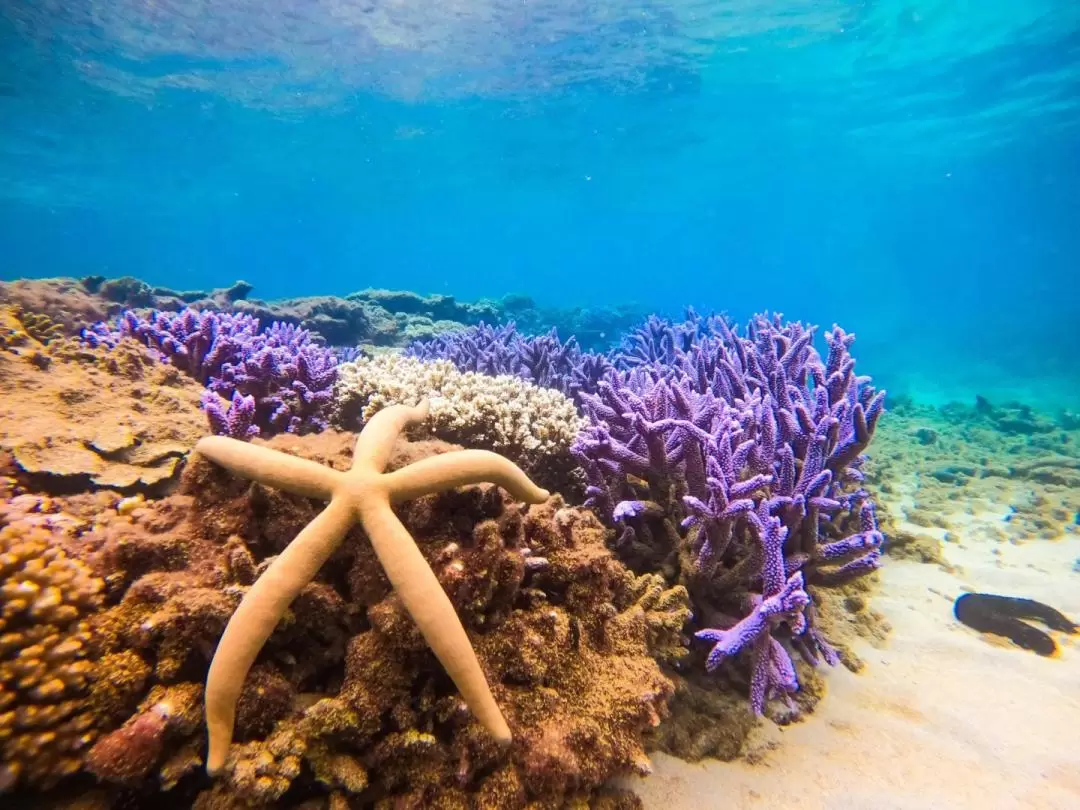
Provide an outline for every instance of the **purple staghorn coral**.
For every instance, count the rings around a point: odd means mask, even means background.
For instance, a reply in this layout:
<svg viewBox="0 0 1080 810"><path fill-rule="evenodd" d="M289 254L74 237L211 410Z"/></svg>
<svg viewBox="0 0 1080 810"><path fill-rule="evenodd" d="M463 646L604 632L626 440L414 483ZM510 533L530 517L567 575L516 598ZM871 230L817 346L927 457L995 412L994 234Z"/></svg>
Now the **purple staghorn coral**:
<svg viewBox="0 0 1080 810"><path fill-rule="evenodd" d="M448 360L461 370L491 375L512 375L528 380L539 386L559 390L580 404L580 394L594 392L599 382L614 366L605 355L583 351L574 338L562 342L555 329L539 336L526 336L518 332L514 322L497 327L483 323L466 329L444 334L429 340L413 342L406 350L406 354L422 360Z"/></svg>
<svg viewBox="0 0 1080 810"><path fill-rule="evenodd" d="M253 438L261 433L260 428L254 424L255 412L255 401L253 396L242 396L238 391L234 391L231 402L225 404L223 399L208 389L202 396L201 403L210 424L212 433L242 440Z"/></svg>
<svg viewBox="0 0 1080 810"><path fill-rule="evenodd" d="M256 338L259 328L259 321L250 315L208 312L186 309L180 312L166 312L155 310L144 317L132 310L125 310L118 315L114 323L99 322L83 330L82 337L91 346L103 345L114 346L124 337L131 337L157 351L163 359L204 385L219 373L223 365L241 355L246 347Z"/></svg>
<svg viewBox="0 0 1080 810"><path fill-rule="evenodd" d="M209 392L230 402L226 405L212 395L202 399L213 431L241 438L283 432L298 433L309 429L324 430L337 374L337 360L333 351L315 342L308 330L276 322L263 330L253 316L186 309L178 313L154 311L145 316L129 310L120 314L114 324L98 323L83 331L83 339L90 345L114 345L124 337L134 338L157 352L161 358L206 386Z"/></svg>
<svg viewBox="0 0 1080 810"><path fill-rule="evenodd" d="M699 639L714 643L706 665L711 670L743 650L753 650L751 701L760 714L768 696L785 696L798 688L794 668L781 639L788 639L809 663L839 659L816 625L813 602L806 587L839 584L876 568L883 539L868 494L861 488L863 455L883 408L884 395L856 374L849 350L853 337L836 326L826 335L829 351L824 361L813 346L814 329L764 316L754 318L743 337L724 319L693 316L677 326L653 318L626 341L614 359L618 369L599 381L596 393L581 397L589 424L572 448L587 473L589 503L622 529L618 547L630 561L688 587L694 606Z"/></svg>

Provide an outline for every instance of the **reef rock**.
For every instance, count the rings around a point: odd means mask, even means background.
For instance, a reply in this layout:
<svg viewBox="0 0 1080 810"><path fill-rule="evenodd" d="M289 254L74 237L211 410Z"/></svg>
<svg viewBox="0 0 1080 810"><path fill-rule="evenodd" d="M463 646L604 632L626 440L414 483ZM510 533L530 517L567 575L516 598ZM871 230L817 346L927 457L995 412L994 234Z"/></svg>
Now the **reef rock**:
<svg viewBox="0 0 1080 810"><path fill-rule="evenodd" d="M121 309L121 305L113 304L86 289L78 280L70 278L57 278L38 280L23 279L7 282L0 282L0 304L16 308L24 312L44 313L59 325L67 336L76 336L85 325L102 320Z"/></svg>
<svg viewBox="0 0 1080 810"><path fill-rule="evenodd" d="M89 349L67 340L53 340L47 345L32 337L11 309L0 312L0 449L8 451L22 472L35 479L35 487L52 492L68 492L109 487L123 492L158 491L176 476L179 462L207 428L206 417L200 410L201 387L172 367L161 363L136 342L126 341L114 349Z"/></svg>
<svg viewBox="0 0 1080 810"><path fill-rule="evenodd" d="M632 795L605 793L605 783L620 774L648 772L644 735L661 721L674 686L655 661L680 655L689 611L685 590L630 573L607 549L607 531L589 511L565 506L559 498L527 508L493 485L464 487L402 504L396 510L456 607L516 740L508 749L499 748L473 716L396 598L362 530L354 528L314 582L304 589L270 639L248 677L238 707L235 741L223 774L212 784L204 775L205 733L200 718L202 684L217 641L246 588L323 505L247 482L195 455L185 469L178 492L159 501L130 498L104 505L104 493L38 500L28 493L9 500L0 522L65 527L84 562L105 582L107 607L90 618L98 661L91 686L95 740L82 766L102 780L113 800L163 791L162 802L193 808L323 806L532 808L573 806L638 807ZM341 469L350 464L354 435L330 431L310 436L281 435L267 445ZM399 442L389 469L450 448L442 442Z"/></svg>

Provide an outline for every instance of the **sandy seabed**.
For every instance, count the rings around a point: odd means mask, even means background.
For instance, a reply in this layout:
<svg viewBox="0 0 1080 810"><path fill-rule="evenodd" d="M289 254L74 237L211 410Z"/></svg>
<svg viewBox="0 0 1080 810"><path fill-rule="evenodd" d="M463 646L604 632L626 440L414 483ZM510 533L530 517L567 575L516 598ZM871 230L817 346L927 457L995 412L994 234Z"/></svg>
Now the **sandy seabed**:
<svg viewBox="0 0 1080 810"><path fill-rule="evenodd" d="M1080 809L1080 637L1053 633L1061 648L1057 656L1047 659L962 626L952 615L952 600L966 589L1038 599L1080 622L1080 573L1073 572L1073 561L1080 557L1080 537L1056 541L1036 540L1020 545L979 542L945 546L947 561L958 568L953 574L936 565L887 560L874 605L892 624L891 636L881 650L862 643L857 649L867 666L858 676L839 666L828 672L828 695L808 720L783 729L764 722L749 743L749 760L690 764L662 754L653 755L654 775L633 784L649 810L771 808L887 810L1009 810L1013 808ZM953 524L981 522L970 516L953 516Z"/></svg>

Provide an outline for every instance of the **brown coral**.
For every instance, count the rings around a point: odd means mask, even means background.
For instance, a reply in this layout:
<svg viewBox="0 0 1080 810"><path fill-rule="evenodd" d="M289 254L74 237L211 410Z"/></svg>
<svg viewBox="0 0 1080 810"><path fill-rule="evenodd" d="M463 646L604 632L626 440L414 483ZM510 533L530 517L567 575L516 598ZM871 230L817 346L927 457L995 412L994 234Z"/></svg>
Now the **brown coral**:
<svg viewBox="0 0 1080 810"><path fill-rule="evenodd" d="M126 341L114 350L87 349L67 340L52 340L47 347L23 330L16 334L17 320L9 309L0 325L7 351L0 351L0 449L7 450L23 473L34 478L36 487L60 493L106 487L126 492L158 490L174 478L180 459L206 430L205 416L199 411L200 386L157 360L144 347Z"/></svg>
<svg viewBox="0 0 1080 810"><path fill-rule="evenodd" d="M99 606L102 582L93 576L85 564L66 555L48 531L10 526L0 529L0 753L0 794L18 783L46 786L79 769L82 749L92 741L94 718L83 703L92 665L87 656L90 639L86 617Z"/></svg>
<svg viewBox="0 0 1080 810"><path fill-rule="evenodd" d="M199 689L222 626L253 577L321 505L238 480L199 458L185 470L180 494L127 507L115 503L91 520L76 523L80 547L94 566L109 572L110 607L93 620L104 663L93 686L105 733L87 762L101 778L140 790L164 789L195 807L287 806L320 796L337 807L360 795L382 807L555 807L594 795L614 775L648 770L642 735L661 718L672 687L649 653L672 648L687 610L684 593L654 589L649 579L631 576L605 547L606 532L592 515L557 500L526 510L494 486L466 487L403 504L397 511L456 606L517 740L509 751L501 750L475 721L391 590L365 538L354 529L316 581L303 591L267 644L240 697L236 744L220 782L196 796L206 744L197 722L160 721L161 689ZM275 438L269 445L341 468L348 464L353 436L327 432L317 436ZM398 444L391 468L448 446L427 442ZM113 693L105 664L125 667L124 687ZM607 797L605 806L634 806L633 799ZM81 516L87 495L67 509Z"/></svg>
<svg viewBox="0 0 1080 810"><path fill-rule="evenodd" d="M50 341L60 339L64 337L63 327L55 322L46 314L23 311L16 309L16 314L28 336L41 343L47 345Z"/></svg>

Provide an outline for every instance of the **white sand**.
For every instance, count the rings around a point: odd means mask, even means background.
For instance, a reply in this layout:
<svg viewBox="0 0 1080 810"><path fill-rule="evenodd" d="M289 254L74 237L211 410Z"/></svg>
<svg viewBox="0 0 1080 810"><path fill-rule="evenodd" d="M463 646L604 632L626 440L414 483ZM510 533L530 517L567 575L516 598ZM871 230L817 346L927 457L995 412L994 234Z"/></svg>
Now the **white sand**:
<svg viewBox="0 0 1080 810"><path fill-rule="evenodd" d="M878 810L929 808L940 810L1028 808L1074 810L1080 809L1080 638L1053 634L1063 649L1056 658L1043 658L1007 643L996 643L959 624L952 615L952 600L965 589L1036 598L1080 622L1080 574L1072 571L1073 561L1080 556L1080 539L1034 540L1020 547L983 541L945 547L948 560L963 569L952 575L933 565L888 560L882 571L882 590L873 602L894 628L883 650L864 644L856 648L868 666L856 676L838 666L827 673L829 692L810 719L782 730L766 722L750 744L764 753L757 765L746 762L689 764L664 755L653 756L654 775L633 783L647 808L783 809Z"/></svg>

